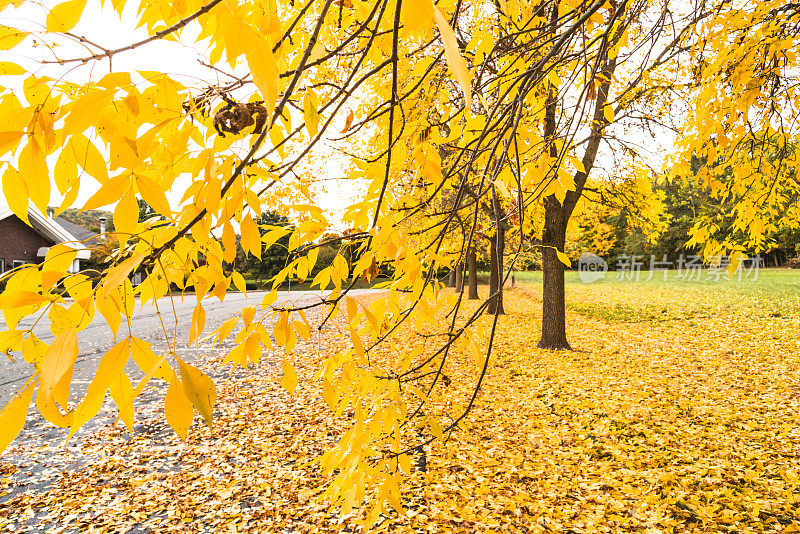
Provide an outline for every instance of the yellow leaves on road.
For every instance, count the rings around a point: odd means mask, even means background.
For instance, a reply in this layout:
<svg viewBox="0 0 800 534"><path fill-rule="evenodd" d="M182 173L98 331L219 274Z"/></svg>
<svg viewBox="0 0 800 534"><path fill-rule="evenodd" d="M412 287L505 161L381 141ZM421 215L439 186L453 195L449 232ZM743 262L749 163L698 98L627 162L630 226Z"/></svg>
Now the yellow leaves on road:
<svg viewBox="0 0 800 534"><path fill-rule="evenodd" d="M385 501L372 532L457 531L489 532L595 530L645 532L649 530L693 532L786 531L799 526L793 494L800 473L794 429L800 420L791 393L799 384L792 372L800 352L797 337L780 333L798 328L794 316L776 318L754 305L764 296L745 288L720 289L713 297L702 284L671 288L642 284L636 304L630 301L630 284L570 285L568 319L578 325L572 341L585 352L544 351L533 348L531 326L540 320L540 288L525 287L506 293L507 314L498 321L498 342L474 411L451 433L444 430L451 418L439 416L459 406L476 371L468 348L459 346L445 369L450 381L437 385L408 439L415 443L418 430L437 439L390 462L410 477L401 484L399 472L382 472L368 463L362 435L350 431L361 416L354 410L359 394L339 388L340 371L313 380L321 358L331 358L345 346L349 321L343 312L319 340L297 347L290 366L304 387L285 388L285 377L292 373L281 354L265 354L265 363L246 374L234 374L219 388L212 444L189 430L194 406L187 395L189 370L169 385L169 418L179 431L162 452L146 440L128 440L120 427L102 430L101 438L84 444L85 453L95 455L80 477L66 474L48 491L16 495L0 509L0 528L16 518L20 509L44 507L55 522L109 529L155 508L168 511L139 521L153 531L178 530L189 520L205 524L236 524L240 533L285 530L336 532L362 524L375 508L354 506L351 516L334 515L318 496L335 481L322 475L314 459L335 440L354 440L350 464L376 478L375 497ZM371 355L380 364L390 364L409 349L402 345ZM371 423L378 434L393 428L391 412ZM175 463L173 447L181 441L180 470L164 468ZM342 491L356 503L355 480ZM203 370L220 364L221 354L202 363ZM257 502L259 507L231 507L231 502ZM785 309L800 309L796 300L786 299ZM90 507L97 515L86 519L81 506ZM412 334L401 341L422 348ZM358 308L372 304L359 298Z"/></svg>

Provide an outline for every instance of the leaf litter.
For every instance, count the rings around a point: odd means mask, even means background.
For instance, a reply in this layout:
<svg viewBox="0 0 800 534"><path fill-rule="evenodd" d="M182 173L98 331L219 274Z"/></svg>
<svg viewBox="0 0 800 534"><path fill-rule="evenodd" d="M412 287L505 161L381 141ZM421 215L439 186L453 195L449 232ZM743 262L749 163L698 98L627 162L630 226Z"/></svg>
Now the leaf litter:
<svg viewBox="0 0 800 534"><path fill-rule="evenodd" d="M438 440L415 453L411 476L403 488L404 515L385 511L372 530L430 532L800 532L800 498L796 491L800 473L799 318L777 318L741 300L725 312L697 313L717 302L694 299L685 318L686 289L639 292L638 309L666 309L671 320L627 320L586 312L591 305L612 308L632 300L625 288L594 290L588 287L569 288L571 342L581 352L551 352L534 349L541 293L531 286L505 293L507 315L501 319L489 374L471 414L445 444ZM346 325L341 320L297 348L291 357L300 384L291 396L280 385L283 354L268 354L257 369L221 374L221 352L211 350L200 368L214 377L219 389L212 434L197 415L184 445L166 425L160 401L139 403L133 437L119 424L111 426L116 412L109 402L104 406L105 422L66 448L14 445L0 465L0 530L20 532L359 532L364 509L342 517L317 499L327 483L314 459L333 446L351 422L352 413L336 418L323 400L321 381L312 378L322 358L347 343ZM447 369L449 379L430 410L449 410L447 405L470 389L475 364L464 358ZM19 478L31 461L52 465L32 481ZM165 387L150 387L145 394L163 400Z"/></svg>

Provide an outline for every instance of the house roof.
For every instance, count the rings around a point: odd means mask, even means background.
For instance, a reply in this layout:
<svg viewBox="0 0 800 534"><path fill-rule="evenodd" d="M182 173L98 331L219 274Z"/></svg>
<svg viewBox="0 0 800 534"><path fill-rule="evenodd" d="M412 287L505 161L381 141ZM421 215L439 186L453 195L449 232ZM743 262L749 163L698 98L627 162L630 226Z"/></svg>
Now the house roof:
<svg viewBox="0 0 800 534"><path fill-rule="evenodd" d="M48 217L32 204L29 204L28 211L28 218L31 226L45 237L57 244L62 243L78 251L77 259L88 259L91 253L90 249L82 242L83 240L73 234L53 218ZM10 216L14 215L13 211L8 207L4 206L0 208L0 220L3 220ZM71 225L84 231L90 232L76 225Z"/></svg>
<svg viewBox="0 0 800 534"><path fill-rule="evenodd" d="M54 219L56 223L85 245L90 246L97 244L98 240L99 234L76 224L62 217L56 216Z"/></svg>

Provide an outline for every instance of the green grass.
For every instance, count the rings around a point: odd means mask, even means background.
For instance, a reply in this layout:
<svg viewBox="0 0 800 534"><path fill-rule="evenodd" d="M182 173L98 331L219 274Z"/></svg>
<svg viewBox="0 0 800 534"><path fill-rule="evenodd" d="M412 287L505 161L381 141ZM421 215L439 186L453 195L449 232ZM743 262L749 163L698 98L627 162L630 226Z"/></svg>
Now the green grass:
<svg viewBox="0 0 800 534"><path fill-rule="evenodd" d="M579 314L616 322L657 322L714 317L736 316L793 317L800 315L800 270L761 268L756 275L730 281L709 279L708 272L702 272L700 280L690 280L679 277L677 271L669 271L665 281L663 272L654 273L653 279L647 280L649 273L645 271L640 273L639 280L620 279L620 273L608 272L604 279L588 284L581 282L576 271L568 271L565 278L568 309ZM516 283L526 286L535 293L541 291L542 272L537 271L515 273Z"/></svg>

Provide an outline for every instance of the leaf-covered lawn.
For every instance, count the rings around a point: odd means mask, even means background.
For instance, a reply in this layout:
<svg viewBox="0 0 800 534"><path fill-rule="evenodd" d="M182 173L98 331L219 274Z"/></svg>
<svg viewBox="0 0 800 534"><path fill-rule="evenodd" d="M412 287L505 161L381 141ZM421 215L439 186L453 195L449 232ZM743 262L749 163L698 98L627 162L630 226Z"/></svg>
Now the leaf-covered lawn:
<svg viewBox="0 0 800 534"><path fill-rule="evenodd" d="M605 283L601 285L568 285L570 341L577 352L547 352L534 349L538 336L539 288L524 285L506 294L508 315L500 321L494 362L478 402L467 422L445 446L438 442L414 459L414 477L404 489L405 518L390 511L375 529L404 531L635 532L789 532L800 529L800 372L800 321L793 292L770 302L760 293L733 287ZM20 495L0 505L0 530L42 531L44 526L67 531L115 531L248 532L339 531L346 527L357 529L357 514L341 519L315 500L324 481L312 459L333 444L347 422L333 417L322 398L321 385L310 376L320 357L348 340L335 327L296 354L300 385L293 397L280 388L280 360L277 356L254 373L238 372L220 387L213 436L196 420L187 445L180 443L162 420L139 420L139 433L131 440L120 428L83 440L83 453L91 459L86 467L56 478L56 485L46 492ZM475 364L466 362L449 370L451 381L442 399L460 397L471 387ZM0 476L9 476L15 466L0 463ZM11 477L0 483L0 493L7 490ZM38 522L20 526L30 516Z"/></svg>

